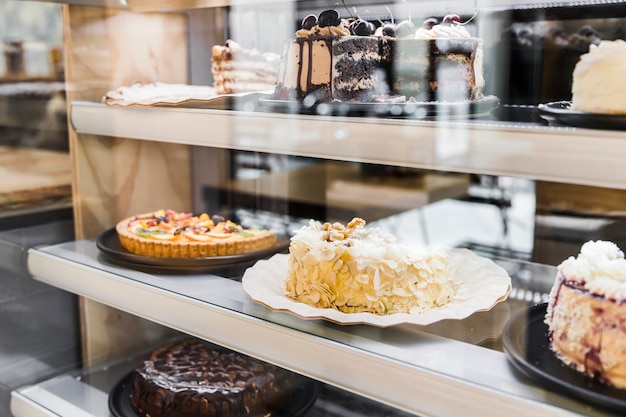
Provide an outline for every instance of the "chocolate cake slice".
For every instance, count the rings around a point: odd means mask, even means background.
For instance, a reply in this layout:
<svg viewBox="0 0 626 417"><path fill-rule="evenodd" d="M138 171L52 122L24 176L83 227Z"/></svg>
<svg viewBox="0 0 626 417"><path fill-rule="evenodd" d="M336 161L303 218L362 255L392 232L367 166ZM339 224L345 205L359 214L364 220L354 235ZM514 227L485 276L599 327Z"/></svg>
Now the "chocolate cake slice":
<svg viewBox="0 0 626 417"><path fill-rule="evenodd" d="M386 66L393 94L402 95L412 98L417 101L436 102L473 100L478 99L482 89L481 81L477 78L482 77L482 44L479 38L439 39L415 39L387 38L389 53L386 57Z"/></svg>
<svg viewBox="0 0 626 417"><path fill-rule="evenodd" d="M372 101L373 96L387 94L388 90L386 85L382 59L380 39L375 37L355 36L336 37L332 45L333 64L332 81L332 91L334 99L342 101L350 101L365 102Z"/></svg>
<svg viewBox="0 0 626 417"><path fill-rule="evenodd" d="M430 102L455 102L480 99L485 84L483 74L483 41L470 35L457 16L446 16L441 24L431 22L416 31L412 23L407 21L399 23L394 30L387 30L390 24L385 24L373 31L373 23L357 19L348 24L341 19L336 11L328 10L321 13L319 18L309 14L303 21L302 28L284 46L274 98L281 100L301 100L305 102L355 102L374 103L386 98L397 102L407 101Z"/></svg>

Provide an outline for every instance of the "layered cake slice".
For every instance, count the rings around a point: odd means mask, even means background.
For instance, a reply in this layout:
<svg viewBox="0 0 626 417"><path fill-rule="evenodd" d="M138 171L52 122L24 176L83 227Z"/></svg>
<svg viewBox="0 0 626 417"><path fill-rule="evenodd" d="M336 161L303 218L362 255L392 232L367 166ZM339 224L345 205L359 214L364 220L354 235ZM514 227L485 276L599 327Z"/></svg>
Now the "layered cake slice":
<svg viewBox="0 0 626 417"><path fill-rule="evenodd" d="M246 49L233 40L227 40L224 45L216 45L212 47L212 72L214 79L214 84L217 94L229 94L273 90L276 84L280 55L268 52L262 53L254 49Z"/></svg>
<svg viewBox="0 0 626 417"><path fill-rule="evenodd" d="M439 102L449 102L480 99L484 87L483 66L483 41L471 35L459 22L458 16L449 15L444 18L444 22L437 24L436 20L430 19L409 38L390 38L386 40L390 44L389 68L389 77L392 93L411 97L418 101Z"/></svg>
<svg viewBox="0 0 626 417"><path fill-rule="evenodd" d="M344 101L366 102L371 101L373 97L381 96L388 93L388 88L386 84L386 75L384 69L384 61L381 55L379 39L374 37L356 36L338 37L332 44L332 96L335 100Z"/></svg>
<svg viewBox="0 0 626 417"><path fill-rule="evenodd" d="M387 41L391 44L390 69L389 79L393 93L411 97L417 101L440 102L451 102L481 99L485 84L483 63L484 55L483 40L470 34L457 14L448 14L440 22L434 18L426 19L414 33L406 38L392 38Z"/></svg>
<svg viewBox="0 0 626 417"><path fill-rule="evenodd" d="M311 15L304 19L301 29L296 32L295 38L286 42L282 55L277 87L275 93L276 97L281 99L302 100L308 97L316 101L370 101L377 89L384 81L384 76L381 72L381 60L379 38L352 35L347 22L341 19L339 13L334 10L326 10L318 17Z"/></svg>
<svg viewBox="0 0 626 417"><path fill-rule="evenodd" d="M555 283L551 291L545 320L549 329L550 347L563 362L580 372L617 387L626 389L626 261L623 253L614 243L605 241L590 241L583 245L578 256L569 258L559 265Z"/></svg>
<svg viewBox="0 0 626 417"><path fill-rule="evenodd" d="M289 100L337 101L356 102L404 101L418 101L422 102L476 100L481 98L484 86L483 67L483 41L471 36L455 15L446 16L440 25L431 19L424 22L425 27L416 30L408 20L392 28L387 24L376 29L373 23L358 19L350 21L341 18L336 10L327 10L318 15L305 18L295 37L287 42L282 55L275 94L275 98Z"/></svg>

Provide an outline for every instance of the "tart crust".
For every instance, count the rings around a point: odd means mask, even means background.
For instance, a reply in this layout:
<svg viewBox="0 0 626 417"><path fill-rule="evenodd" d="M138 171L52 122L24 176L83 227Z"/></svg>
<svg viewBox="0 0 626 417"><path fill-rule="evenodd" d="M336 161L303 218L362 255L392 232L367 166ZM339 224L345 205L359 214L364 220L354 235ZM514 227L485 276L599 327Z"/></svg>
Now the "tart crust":
<svg viewBox="0 0 626 417"><path fill-rule="evenodd" d="M245 236L237 233L232 233L227 237L219 237L213 238L207 237L202 241L194 241L187 238L183 235L175 240L163 240L155 238L143 237L136 234L130 225L137 220L154 214L153 212L127 218L117 223L116 231L123 247L131 253L144 256L163 258L195 258L237 255L254 252L269 248L275 245L277 241L276 233L270 230L258 229L240 229L245 232Z"/></svg>

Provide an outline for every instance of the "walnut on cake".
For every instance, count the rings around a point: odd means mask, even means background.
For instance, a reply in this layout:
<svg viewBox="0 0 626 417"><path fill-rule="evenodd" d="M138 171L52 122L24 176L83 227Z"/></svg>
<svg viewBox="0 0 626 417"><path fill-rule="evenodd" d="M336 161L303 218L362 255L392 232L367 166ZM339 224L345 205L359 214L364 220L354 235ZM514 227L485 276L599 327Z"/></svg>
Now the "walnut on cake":
<svg viewBox="0 0 626 417"><path fill-rule="evenodd" d="M394 237L377 228L366 228L364 219L355 218L345 226L341 223L322 223L312 220L292 237L289 250L288 271L285 287L287 296L304 303L321 308L331 308L346 313L366 312L380 315L419 312L444 306L454 300L457 295L458 284L451 278L445 250L434 247L420 247L396 243Z"/></svg>

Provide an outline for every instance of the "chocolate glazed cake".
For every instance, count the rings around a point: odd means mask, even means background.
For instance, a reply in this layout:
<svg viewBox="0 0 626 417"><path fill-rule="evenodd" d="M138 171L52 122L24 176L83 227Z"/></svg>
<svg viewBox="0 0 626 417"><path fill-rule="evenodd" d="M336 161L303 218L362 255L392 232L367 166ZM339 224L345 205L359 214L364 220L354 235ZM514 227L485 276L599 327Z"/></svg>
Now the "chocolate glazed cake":
<svg viewBox="0 0 626 417"><path fill-rule="evenodd" d="M130 399L132 407L140 416L159 417L249 417L266 416L284 407L291 397L293 381L293 374L281 368L237 353L214 349L202 342L189 338L164 345L151 353L148 359L134 371Z"/></svg>

